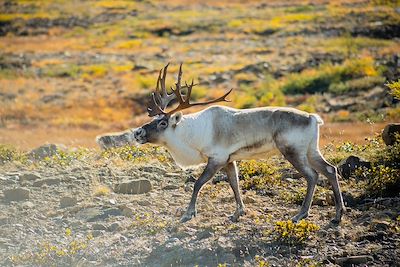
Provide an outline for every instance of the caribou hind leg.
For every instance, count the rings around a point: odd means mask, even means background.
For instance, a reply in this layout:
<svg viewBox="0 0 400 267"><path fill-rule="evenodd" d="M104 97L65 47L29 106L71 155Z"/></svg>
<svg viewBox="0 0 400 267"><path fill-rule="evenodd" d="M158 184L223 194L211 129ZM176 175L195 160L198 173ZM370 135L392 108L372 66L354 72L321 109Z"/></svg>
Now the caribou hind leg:
<svg viewBox="0 0 400 267"><path fill-rule="evenodd" d="M302 153L297 149L293 146L283 145L278 145L278 148L284 156L294 167L298 171L306 178L307 184L307 190L305 198L303 202L300 210L298 214L292 218L292 221L296 222L304 218L308 217L309 211L311 206L314 193L318 178L318 174L311 166L307 158L306 153Z"/></svg>
<svg viewBox="0 0 400 267"><path fill-rule="evenodd" d="M231 162L226 165L224 169L226 173L231 187L233 191L236 202L236 209L233 215L230 216L230 218L233 222L237 222L240 216L245 214L243 201L242 200L240 195L239 184L238 172L236 164L236 162Z"/></svg>
<svg viewBox="0 0 400 267"><path fill-rule="evenodd" d="M346 210L343 200L338 180L338 173L336 167L330 164L326 161L318 150L312 150L309 156L309 160L314 169L326 176L331 185L333 190L335 203L336 213L335 217L331 222L336 224L340 223L343 212Z"/></svg>

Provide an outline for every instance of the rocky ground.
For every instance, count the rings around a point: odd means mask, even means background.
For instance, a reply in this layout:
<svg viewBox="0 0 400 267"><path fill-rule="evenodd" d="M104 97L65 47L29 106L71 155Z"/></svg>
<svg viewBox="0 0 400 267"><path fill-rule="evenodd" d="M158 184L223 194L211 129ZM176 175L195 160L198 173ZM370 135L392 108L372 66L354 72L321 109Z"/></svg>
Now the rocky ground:
<svg viewBox="0 0 400 267"><path fill-rule="evenodd" d="M235 223L227 218L235 209L234 199L228 183L223 181L224 174L218 174L214 184L206 185L200 194L197 217L186 223L180 223L179 220L189 200L194 180L202 169L181 170L170 161L167 154L161 151L151 159L138 157L136 161L127 161L95 151L84 151L74 158L69 154L40 160L20 162L6 162L0 166L1 199L0 206L0 265L5 266L188 266L399 266L400 258L399 244L400 238L399 227L400 197L357 199L363 189L353 180L340 180L348 210L339 226L329 223L334 215L331 192L325 178L321 178L308 222L315 224L320 228L308 236L304 242L287 242L277 237L276 222L288 220L299 210L299 200L295 193L301 188L305 189L305 183L281 157L275 157L269 162L278 168L279 180L260 190L242 190L248 213Z"/></svg>

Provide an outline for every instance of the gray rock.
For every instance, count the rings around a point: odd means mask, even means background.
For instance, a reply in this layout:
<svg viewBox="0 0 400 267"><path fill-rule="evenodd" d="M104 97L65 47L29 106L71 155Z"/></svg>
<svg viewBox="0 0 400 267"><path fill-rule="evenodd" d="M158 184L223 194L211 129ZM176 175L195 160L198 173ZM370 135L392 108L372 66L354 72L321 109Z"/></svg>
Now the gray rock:
<svg viewBox="0 0 400 267"><path fill-rule="evenodd" d="M77 199L76 197L72 197L66 196L67 197L62 197L60 200L60 208L64 208L74 206L77 204Z"/></svg>
<svg viewBox="0 0 400 267"><path fill-rule="evenodd" d="M141 200L137 201L137 204L141 206L150 206L151 204L151 202L147 200Z"/></svg>
<svg viewBox="0 0 400 267"><path fill-rule="evenodd" d="M369 255L357 255L355 256L350 256L338 258L335 260L337 264L341 265L342 266L346 265L359 264L363 264L369 262L369 261L373 261L373 257Z"/></svg>
<svg viewBox="0 0 400 267"><path fill-rule="evenodd" d="M119 207L122 212L122 215L126 217L132 217L134 213L133 209L124 205L122 205Z"/></svg>
<svg viewBox="0 0 400 267"><path fill-rule="evenodd" d="M19 179L20 183L22 183L30 181L34 181L41 178L42 177L38 174L34 173L26 173L21 175L20 174Z"/></svg>
<svg viewBox="0 0 400 267"><path fill-rule="evenodd" d="M116 185L114 189L114 192L118 193L129 194L142 194L151 191L152 187L151 183L149 180L145 179L142 179L138 180L134 180L126 182L122 182L122 183Z"/></svg>
<svg viewBox="0 0 400 267"><path fill-rule="evenodd" d="M349 156L349 157L341 161L338 166L338 170L341 176L346 179L350 178L351 174L353 174L356 169L362 167L370 168L371 167L371 163L364 160L358 157L354 156Z"/></svg>
<svg viewBox="0 0 400 267"><path fill-rule="evenodd" d="M90 208L80 212L78 216L89 222L103 221L113 216L123 216L123 211L117 208L108 208L100 210L101 209L95 208Z"/></svg>
<svg viewBox="0 0 400 267"><path fill-rule="evenodd" d="M179 189L179 186L177 185L171 184L169 184L165 186L161 189L166 190L174 190Z"/></svg>
<svg viewBox="0 0 400 267"><path fill-rule="evenodd" d="M108 231L112 232L119 231L117 230L121 229L120 223L116 222L112 223L108 228Z"/></svg>
<svg viewBox="0 0 400 267"><path fill-rule="evenodd" d="M28 202L24 202L22 205L22 208L25 209L30 210L34 208L35 206L35 204L30 201L26 201Z"/></svg>
<svg viewBox="0 0 400 267"><path fill-rule="evenodd" d="M128 145L134 143L132 131L130 130L127 131L115 133L110 133L106 135L98 136L96 138L96 143L103 149L107 149L115 147L119 147Z"/></svg>
<svg viewBox="0 0 400 267"><path fill-rule="evenodd" d="M400 123L393 123L386 125L382 133L382 138L384 141L386 145L393 145L396 141L395 135L397 134L400 135Z"/></svg>
<svg viewBox="0 0 400 267"><path fill-rule="evenodd" d="M92 230L107 230L107 228L104 224L100 223L96 223L92 225Z"/></svg>
<svg viewBox="0 0 400 267"><path fill-rule="evenodd" d="M29 196L30 192L28 189L24 188L13 188L15 189L10 189L4 190L4 199L7 201L20 201L24 200L29 199Z"/></svg>
<svg viewBox="0 0 400 267"><path fill-rule="evenodd" d="M61 183L61 179L59 178L47 178L39 180L38 180L33 183L32 185L35 187L40 187L46 184L47 185L57 185Z"/></svg>
<svg viewBox="0 0 400 267"><path fill-rule="evenodd" d="M64 149L63 147L53 144L46 144L32 150L28 155L29 158L33 160L41 160L47 157L50 157L55 155L59 152L57 151Z"/></svg>

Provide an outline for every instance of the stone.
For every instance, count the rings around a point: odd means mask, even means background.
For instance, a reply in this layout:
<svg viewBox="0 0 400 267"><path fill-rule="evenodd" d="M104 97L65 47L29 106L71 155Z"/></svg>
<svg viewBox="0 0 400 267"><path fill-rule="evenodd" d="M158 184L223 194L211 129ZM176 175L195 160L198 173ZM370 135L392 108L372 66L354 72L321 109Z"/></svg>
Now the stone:
<svg viewBox="0 0 400 267"><path fill-rule="evenodd" d="M103 230L107 230L107 228L104 224L100 223L96 223L92 225L92 230L101 230L99 231Z"/></svg>
<svg viewBox="0 0 400 267"><path fill-rule="evenodd" d="M24 200L29 199L30 195L29 197L30 192L28 189L24 188L15 188L11 189L8 189L3 191L4 195L4 199L7 201L20 201Z"/></svg>
<svg viewBox="0 0 400 267"><path fill-rule="evenodd" d="M30 202L32 201L26 201L28 202L24 202L22 205L22 208L25 209L31 210L32 209L35 207L34 203Z"/></svg>
<svg viewBox="0 0 400 267"><path fill-rule="evenodd" d="M400 135L400 123L393 123L386 125L382 133L382 138L386 145L393 145L396 141L396 137L395 139L396 134Z"/></svg>
<svg viewBox="0 0 400 267"><path fill-rule="evenodd" d="M47 178L39 180L38 180L33 183L32 185L35 187L40 187L44 185L49 185L47 186L53 185L57 185L61 183L61 179L59 178Z"/></svg>
<svg viewBox="0 0 400 267"><path fill-rule="evenodd" d="M129 194L143 194L148 192L151 191L152 187L151 183L149 180L145 179L141 179L139 180L134 180L126 182L122 182L122 183L116 185L114 189L114 192L118 193Z"/></svg>
<svg viewBox="0 0 400 267"><path fill-rule="evenodd" d="M169 184L165 186L161 189L166 190L174 190L179 189L179 186L177 185L171 184Z"/></svg>
<svg viewBox="0 0 400 267"><path fill-rule="evenodd" d="M106 135L98 136L96 138L96 142L100 147L100 148L105 150L106 149L125 146L133 143L134 142L132 133L129 129L128 131L114 133L110 133Z"/></svg>
<svg viewBox="0 0 400 267"><path fill-rule="evenodd" d="M60 199L60 208L64 208L74 206L77 204L77 199L78 198L74 197L65 196Z"/></svg>
<svg viewBox="0 0 400 267"><path fill-rule="evenodd" d="M339 163L338 168L339 173L343 178L348 179L349 179L356 169L362 167L369 168L371 167L371 163L364 160L358 157L354 156L349 156L349 157L343 160Z"/></svg>
<svg viewBox="0 0 400 267"><path fill-rule="evenodd" d="M256 203L256 199L254 197L245 195L243 198L243 203L245 204L249 204Z"/></svg>
<svg viewBox="0 0 400 267"><path fill-rule="evenodd" d="M137 204L141 206L150 206L151 204L151 202L147 200L141 200L137 201Z"/></svg>
<svg viewBox="0 0 400 267"><path fill-rule="evenodd" d="M372 223L372 227L374 230L375 231L387 231L391 226L391 224L389 222L385 221L377 221Z"/></svg>
<svg viewBox="0 0 400 267"><path fill-rule="evenodd" d="M122 212L122 215L126 217L132 217L134 213L133 209L124 205L122 205L119 207Z"/></svg>
<svg viewBox="0 0 400 267"><path fill-rule="evenodd" d="M100 211L100 213L96 215L91 217L87 220L88 222L101 221L105 220L110 217L115 216L123 216L123 214L121 210L117 208L108 208Z"/></svg>
<svg viewBox="0 0 400 267"><path fill-rule="evenodd" d="M46 144L32 150L28 155L29 158L33 160L41 160L47 157L50 157L56 155L61 148L62 147L54 144Z"/></svg>
<svg viewBox="0 0 400 267"><path fill-rule="evenodd" d="M373 261L373 257L369 255L355 255L357 256L352 256L342 257L335 259L336 263L342 266L346 265L359 264L364 264L370 261Z"/></svg>
<svg viewBox="0 0 400 267"><path fill-rule="evenodd" d="M20 174L19 179L20 183L22 183L30 181L34 181L41 178L42 177L38 174L34 173L26 173L21 175Z"/></svg>
<svg viewBox="0 0 400 267"><path fill-rule="evenodd" d="M112 223L108 228L107 227L108 231L112 232L119 231L117 230L121 229L120 223L116 222Z"/></svg>

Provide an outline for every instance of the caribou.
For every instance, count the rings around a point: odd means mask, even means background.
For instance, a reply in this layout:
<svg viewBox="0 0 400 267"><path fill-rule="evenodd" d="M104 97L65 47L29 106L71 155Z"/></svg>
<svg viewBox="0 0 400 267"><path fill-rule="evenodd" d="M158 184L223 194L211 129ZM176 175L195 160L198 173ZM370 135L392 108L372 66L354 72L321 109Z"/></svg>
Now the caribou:
<svg viewBox="0 0 400 267"><path fill-rule="evenodd" d="M177 164L181 167L195 166L205 163L205 167L201 175L195 182L190 202L185 212L181 218L181 222L185 222L196 216L196 202L201 188L219 171L225 172L234 195L236 203L236 209L230 219L237 222L238 218L246 213L239 188L237 161L241 160L266 158L272 150L278 150L307 181L307 188L306 195L299 212L291 220L296 222L308 216L318 178L318 173L322 173L328 180L333 190L336 212L333 223L340 223L345 208L338 180L338 170L324 158L319 149L319 128L323 123L322 119L316 114L309 113L288 107L264 107L245 109L237 109L225 106L213 105L198 112L183 115L181 111L190 107L206 105L219 102L229 102L226 97L231 93L232 89L216 99L203 102L191 103L190 98L194 82L181 84L182 72L182 63L180 66L175 88L171 87L170 93L165 87L168 64L159 72L156 88L152 94L148 109L148 115L154 119L140 127L124 132L122 140L128 143L134 141L140 144L150 143L165 146ZM178 102L177 107L167 112L168 105L173 101ZM104 142L105 138L99 138L98 143Z"/></svg>

